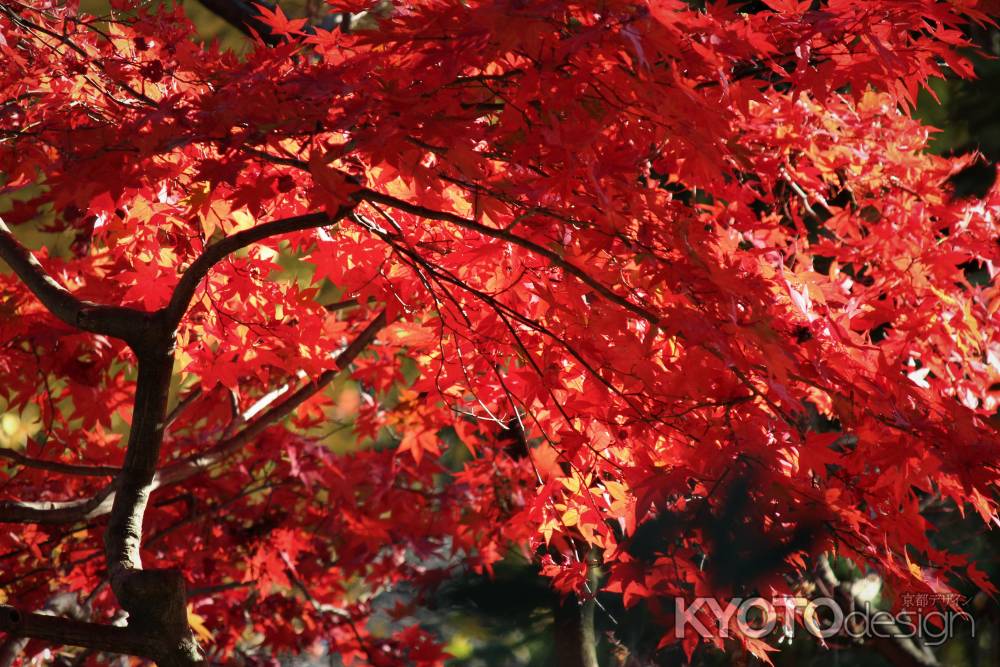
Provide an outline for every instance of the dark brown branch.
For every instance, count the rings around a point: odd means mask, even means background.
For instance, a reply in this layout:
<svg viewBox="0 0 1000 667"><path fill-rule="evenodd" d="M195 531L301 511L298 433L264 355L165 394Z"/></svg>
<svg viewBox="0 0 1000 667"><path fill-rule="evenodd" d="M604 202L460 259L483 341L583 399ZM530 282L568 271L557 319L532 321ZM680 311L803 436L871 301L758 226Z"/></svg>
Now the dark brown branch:
<svg viewBox="0 0 1000 667"><path fill-rule="evenodd" d="M120 605L129 614L128 629L156 639L161 646L154 658L161 667L186 667L203 664L203 658L187 621L185 583L181 571L166 569L143 570L140 555L143 520L149 497L153 490L166 421L166 408L174 358L174 327L165 322L164 311L155 315L156 324L142 346L133 346L138 362L138 375L128 442L122 469L115 481L113 502L104 538L109 583ZM116 652L129 653L134 651L118 648Z"/></svg>
<svg viewBox="0 0 1000 667"><path fill-rule="evenodd" d="M200 4L248 36L258 35L263 42L271 46L275 46L284 41L281 37L272 33L270 27L261 20L259 13L250 2L243 0L199 0ZM259 4L264 5L273 11L274 5L264 0L260 0Z"/></svg>
<svg viewBox="0 0 1000 667"><path fill-rule="evenodd" d="M113 586L116 573L121 569L140 568L139 547L143 515L158 462L164 432L167 394L173 367L173 335L163 343L149 350L137 350L138 362L138 376L128 443L122 469L115 483L115 496L105 539L105 546L108 558L109 577Z"/></svg>
<svg viewBox="0 0 1000 667"><path fill-rule="evenodd" d="M188 591L188 595L190 599L194 599L208 597L218 593L236 589L250 587L256 585L257 581L234 581L230 582L195 588Z"/></svg>
<svg viewBox="0 0 1000 667"><path fill-rule="evenodd" d="M571 594L556 599L553 608L554 620L554 643L558 667L599 667L597 655L597 639L595 634L594 617L596 599L593 593L583 595ZM599 578L599 571L594 553L587 556L588 566L587 587L592 591L596 591Z"/></svg>
<svg viewBox="0 0 1000 667"><path fill-rule="evenodd" d="M115 476L120 469L112 466L105 466L70 464L56 461L36 459L25 455L18 451L0 446L0 457L10 460L21 466L51 471L69 475L88 476Z"/></svg>
<svg viewBox="0 0 1000 667"><path fill-rule="evenodd" d="M206 248L200 256L185 270L166 309L167 325L172 328L176 326L185 313L197 287L213 266L231 253L270 237L303 230L331 225L337 223L353 209L354 205L342 207L334 213L313 213L267 222L226 237L217 243Z"/></svg>
<svg viewBox="0 0 1000 667"><path fill-rule="evenodd" d="M253 5L258 3L272 12L278 4L262 0L198 0L202 5L246 35L252 37L257 34L263 42L269 46L276 46L287 40L286 36L273 33L270 27L261 20L259 11ZM377 25L377 18L384 15L385 8L380 9L376 1L371 9L355 14L347 11L327 13L320 23L321 27L329 30L338 28L346 33L355 30L371 29ZM315 34L315 27L307 22L300 30L306 34Z"/></svg>
<svg viewBox="0 0 1000 667"><path fill-rule="evenodd" d="M173 409L168 413L165 419L165 428L169 427L180 415L181 413L202 395L202 388L199 386L192 390L182 399L180 399Z"/></svg>
<svg viewBox="0 0 1000 667"><path fill-rule="evenodd" d="M114 485L109 485L90 498L67 501L8 501L0 502L0 523L64 524L87 520L105 514L110 510L113 499Z"/></svg>
<svg viewBox="0 0 1000 667"><path fill-rule="evenodd" d="M414 204L398 198L363 187L353 195L357 200L380 203L424 218L447 222L497 240L501 240L524 248L539 256L544 257L567 273L575 277L610 301L622 307L655 326L659 325L660 317L645 307L637 304L618 294L574 264L564 259L557 253L535 242L512 233L504 229L491 227L453 213L441 211Z"/></svg>
<svg viewBox="0 0 1000 667"><path fill-rule="evenodd" d="M337 312L346 309L356 307L360 305L358 299L347 299L328 304L324 307L327 312Z"/></svg>
<svg viewBox="0 0 1000 667"><path fill-rule="evenodd" d="M609 301L618 305L651 324L658 327L662 318L651 310L617 293L582 269L553 251L531 240L517 235L505 229L491 227L450 212L433 209L412 203L362 186L351 194L355 202L363 201L382 204L423 218L447 222L492 238L519 246L549 260L552 264L581 281ZM308 170L308 163L299 159L276 156L260 150L245 148L244 152L277 164ZM349 174L344 173L349 182L356 183L357 179Z"/></svg>
<svg viewBox="0 0 1000 667"><path fill-rule="evenodd" d="M150 636L145 636L129 628L85 622L63 617L38 613L23 613L11 606L0 605L0 631L16 636L50 642L55 644L76 646L91 649L116 653L124 653L154 659L163 652L159 641Z"/></svg>
<svg viewBox="0 0 1000 667"><path fill-rule="evenodd" d="M141 337L146 330L147 314L131 308L95 304L78 299L49 275L35 257L18 241L4 221L0 217L0 259L6 262L21 280L52 314L69 325L89 332L107 335L131 342Z"/></svg>

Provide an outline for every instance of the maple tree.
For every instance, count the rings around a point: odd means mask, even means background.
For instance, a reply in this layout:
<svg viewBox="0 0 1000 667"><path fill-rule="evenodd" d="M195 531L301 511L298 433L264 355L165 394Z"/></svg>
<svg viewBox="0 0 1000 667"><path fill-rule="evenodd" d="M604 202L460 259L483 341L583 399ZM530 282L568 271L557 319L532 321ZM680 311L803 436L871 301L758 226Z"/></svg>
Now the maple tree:
<svg viewBox="0 0 1000 667"><path fill-rule="evenodd" d="M405 582L430 587L459 567L488 573L512 546L535 558L558 592L591 601L599 564L603 589L649 609L670 643L668 598L731 594L748 586L792 594L821 554L834 553L879 572L888 589L947 593L960 578L993 592L980 567L960 552L935 548L925 506L937 501L997 524L1000 292L995 284L1000 190L965 199L950 192L946 181L976 158L928 155L929 130L909 115L919 88L944 69L968 77L964 24L990 22L991 6L973 0L767 1L751 12L739 4L651 0L328 3L337 21L314 25L270 5L204 1L252 38L254 47L240 56L199 42L179 6L145 10L117 1L110 16L90 17L69 2L0 0L0 168L5 206L0 224L0 370L3 374L0 523L0 628L34 642L17 646L131 654L172 666L233 659L249 650L301 652L321 641L347 664L441 665L446 657L435 636L411 622L381 635L368 626L376 594ZM330 426L345 418L359 445L345 453L328 446ZM743 647L766 660L767 643L737 634ZM986 267L989 281L969 281L963 266ZM635 547L643 530L657 536L652 550Z"/></svg>

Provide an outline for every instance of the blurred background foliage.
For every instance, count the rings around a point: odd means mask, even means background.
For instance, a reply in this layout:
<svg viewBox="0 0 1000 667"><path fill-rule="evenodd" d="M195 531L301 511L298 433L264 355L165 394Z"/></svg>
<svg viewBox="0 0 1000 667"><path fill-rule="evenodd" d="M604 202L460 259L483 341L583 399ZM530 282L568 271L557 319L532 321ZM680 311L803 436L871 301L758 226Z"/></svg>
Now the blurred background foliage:
<svg viewBox="0 0 1000 667"><path fill-rule="evenodd" d="M460 572L432 594L395 590L383 602L387 608L402 598L420 602L416 617L437 631L454 657L450 664L466 667L539 667L559 664L553 626L554 613L561 603L526 555L513 550L490 577ZM1000 149L1000 28L979 26L970 32L982 52L968 54L975 61L977 80L937 79L920 96L916 115L936 129L931 147L944 156L980 152L982 160L951 179L956 196L975 196L993 186ZM650 610L643 604L626 611L617 596L599 595L595 617L601 666L624 667L686 664L678 646L655 650L664 628L652 625ZM958 585L970 602L966 609L975 618L975 633L959 625L956 635L936 650L940 664L958 667L1000 666L1000 612L996 602L969 585ZM777 666L838 666L881 667L893 664L867 644L831 641L826 649L801 631L791 641L783 641L780 652L771 655ZM1000 535L952 508L940 507L928 514L938 527L937 540L942 544L960 542L994 581L1000 580ZM385 433L374 442L358 442L353 433L353 417L361 400L377 400L391 407L397 395L366 397L362 388L343 380L330 388L334 401L325 430L316 433L335 451L346 452L363 446L393 446L393 435ZM248 38L194 0L183 0L181 4L202 37L238 54L251 47ZM38 433L37 415L12 411L0 400L0 444L15 445ZM71 238L43 231L55 213L42 210L31 229L19 228L19 237L32 248L44 247L53 255L68 255ZM692 664L705 666L748 665L757 661L733 646L726 652L705 648L696 653ZM311 282L312 268L288 250L277 259L282 268L273 279ZM325 11L323 0L281 0L281 7L290 17L319 16ZM338 665L336 656L281 657L287 665ZM82 0L83 9L98 15L108 12L108 0ZM836 573L846 579L865 577L847 562L835 562ZM450 447L445 461L455 469L462 464L464 448ZM320 298L332 304L339 296L334 285L326 285ZM11 208L11 194L0 200L0 213ZM759 10L761 2L743 3L749 11ZM27 188L12 197L32 198ZM171 0L153 0L142 5L154 6Z"/></svg>

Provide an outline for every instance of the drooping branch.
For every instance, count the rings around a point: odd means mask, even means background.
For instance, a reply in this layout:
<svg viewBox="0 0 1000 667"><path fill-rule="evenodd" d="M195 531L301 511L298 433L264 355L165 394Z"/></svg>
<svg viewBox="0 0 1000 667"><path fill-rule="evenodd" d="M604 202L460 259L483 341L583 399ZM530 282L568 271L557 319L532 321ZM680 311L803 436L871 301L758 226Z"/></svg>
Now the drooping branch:
<svg viewBox="0 0 1000 667"><path fill-rule="evenodd" d="M19 278L50 312L68 325L90 332L107 335L127 341L134 341L141 337L146 329L147 314L131 308L95 304L78 299L48 274L34 255L19 242L4 221L0 217L0 259L6 262Z"/></svg>

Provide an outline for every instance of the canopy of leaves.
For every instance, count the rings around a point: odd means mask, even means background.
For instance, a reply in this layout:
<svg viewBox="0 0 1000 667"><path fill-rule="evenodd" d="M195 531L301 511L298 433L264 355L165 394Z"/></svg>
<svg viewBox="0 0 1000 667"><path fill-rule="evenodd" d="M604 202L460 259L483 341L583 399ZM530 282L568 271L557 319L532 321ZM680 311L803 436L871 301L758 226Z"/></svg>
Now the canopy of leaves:
<svg viewBox="0 0 1000 667"><path fill-rule="evenodd" d="M491 0L332 5L331 11L369 14L359 30L317 27L268 7L259 9L266 35L243 55L200 43L181 8L135 9L120 1L109 16L93 18L69 3L0 1L0 258L0 374L0 489L0 595L25 609L43 608L57 592L76 592L90 619L110 623L125 603L118 573L145 568L180 568L187 583L188 621L204 652L222 661L255 651L304 651L322 642L346 663L441 665L443 649L401 603L389 632L372 634L373 597L404 583L428 588L461 567L487 573L512 546L538 562L557 591L588 596L588 558L597 558L625 608L643 602L668 643L671 617L655 600L765 590L792 594L818 554L832 551L880 573L888 589L943 594L963 580L994 589L962 550L935 547L927 504L947 503L987 524L997 523L1000 377L999 189L962 197L948 180L977 158L928 154L929 129L910 116L918 92L932 75L969 73L964 25L990 20L976 0L769 1L750 14L727 2ZM120 511L138 519L141 530L115 560ZM762 641L737 636L754 655L767 655ZM984 279L968 280L968 263L983 267ZM334 446L345 429L359 445Z"/></svg>

